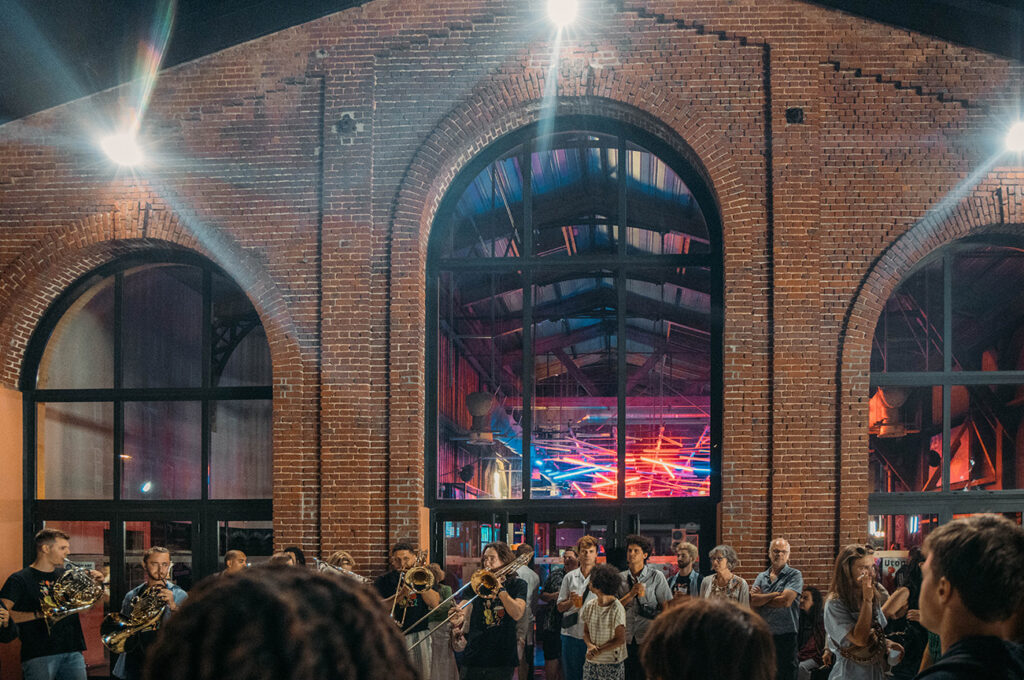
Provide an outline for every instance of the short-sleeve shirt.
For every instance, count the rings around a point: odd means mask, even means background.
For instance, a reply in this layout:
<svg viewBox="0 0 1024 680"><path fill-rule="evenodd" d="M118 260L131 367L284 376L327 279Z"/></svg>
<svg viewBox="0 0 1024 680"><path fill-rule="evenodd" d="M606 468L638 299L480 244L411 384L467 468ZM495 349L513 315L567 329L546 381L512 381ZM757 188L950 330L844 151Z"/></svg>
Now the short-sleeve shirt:
<svg viewBox="0 0 1024 680"><path fill-rule="evenodd" d="M704 598L716 598L716 597L733 600L745 606L749 606L749 587L746 581L740 577L734 574L727 585L723 588L719 588L716 584L716 574L712 573L704 578L701 583L700 596Z"/></svg>
<svg viewBox="0 0 1024 680"><path fill-rule="evenodd" d="M758 612L767 623L773 635L779 635L799 632L799 597L803 590L802 572L786 564L780 571L776 579L772 582L770 569L758 574L754 582L754 587L759 587L762 593L782 592L787 589L796 593L797 597L789 607L783 608L765 606L759 607Z"/></svg>
<svg viewBox="0 0 1024 680"><path fill-rule="evenodd" d="M567 573L562 580L557 601L560 602L569 599L569 593L576 593L582 597L584 606L588 600L595 597L589 589L589 575L584 577L578 568ZM579 609L573 607L563 612L563 627L561 631L563 635L583 640L583 622L578 618ZM566 628L564 619L576 614L577 622Z"/></svg>
<svg viewBox="0 0 1024 680"><path fill-rule="evenodd" d="M616 599L606 606L601 606L595 597L582 606L580 614L581 623L586 625L592 642L596 645L602 645L612 639L618 626L626 624L626 613L622 604ZM623 662L627 656L627 647L623 644L611 649L606 649L587 661L596 664L611 664Z"/></svg>
<svg viewBox="0 0 1024 680"><path fill-rule="evenodd" d="M542 630L549 631L560 632L560 628L562 619L562 614L557 610L556 602L552 602L547 605L547 613L540 620ZM565 573L564 567L555 567L551 571L542 588L542 592L547 593L559 593Z"/></svg>
<svg viewBox="0 0 1024 680"><path fill-rule="evenodd" d="M634 578L629 569L623 571L619 573L625 582L627 593L637 581L645 585L645 595L641 598L637 597L632 599L629 604L625 606L626 614L626 642L630 643L642 641L652 621L657 614L661 605L672 597L666 578L661 571L645 564L638 578Z"/></svg>
<svg viewBox="0 0 1024 680"><path fill-rule="evenodd" d="M40 619L19 623L18 627L21 640L21 662L40 657L86 650L86 646L77 612L57 621L48 633L45 621ZM10 576L0 590L0 598L12 601L12 611L23 612L39 612L44 597L49 594L52 587L64 572L62 566L51 572L43 572L30 567L26 567Z"/></svg>
<svg viewBox="0 0 1024 680"><path fill-rule="evenodd" d="M696 569L692 569L690 573L686 576L681 577L679 570L667 580L673 597L678 594L683 595L698 596L700 591L701 577L699 573Z"/></svg>
<svg viewBox="0 0 1024 680"><path fill-rule="evenodd" d="M517 570L516 576L524 581L527 587L526 609L523 615L517 623L517 634L519 639L525 640L526 644L531 644L535 641L533 637L534 609L539 596L540 581L539 577L531 567L525 566Z"/></svg>
<svg viewBox="0 0 1024 680"><path fill-rule="evenodd" d="M517 622L508 615L499 596L489 599L477 598L473 603L469 618L469 622L464 660L465 666L489 668L518 666L519 662L517 644ZM527 586L525 580L518 578L507 578L504 586L509 598L527 601Z"/></svg>
<svg viewBox="0 0 1024 680"><path fill-rule="evenodd" d="M852 645L848 637L855 626L859 616L859 611L852 611L837 598L829 598L824 605L824 622L828 647L835 657L835 664L829 677L846 680L884 680L887 668L882 665L862 665L841 655L838 649L846 649ZM886 618L881 611L877 610L876 616L880 627L885 628Z"/></svg>

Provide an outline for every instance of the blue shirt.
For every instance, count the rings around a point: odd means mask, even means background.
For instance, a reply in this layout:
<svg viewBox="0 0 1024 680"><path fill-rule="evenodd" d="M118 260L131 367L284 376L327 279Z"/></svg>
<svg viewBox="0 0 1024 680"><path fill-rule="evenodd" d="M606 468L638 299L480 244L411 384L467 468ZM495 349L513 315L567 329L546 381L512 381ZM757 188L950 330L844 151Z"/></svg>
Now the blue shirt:
<svg viewBox="0 0 1024 680"><path fill-rule="evenodd" d="M793 590L798 596L788 608L780 608L769 606L762 606L757 611L767 623L773 635L778 635L790 633L797 633L799 629L799 597L803 589L802 572L786 564L780 571L774 582L770 578L771 568L757 575L753 585L760 588L760 593L782 592L786 590Z"/></svg>
<svg viewBox="0 0 1024 680"><path fill-rule="evenodd" d="M113 675L118 678L127 678L129 674L126 667L128 654L137 654L141 657L144 651L140 649L136 649L131 652L121 654L115 664ZM128 592L123 600L121 613L124 618L131 615L133 599L143 591L147 584L143 583ZM169 587L174 597L175 606L180 606L187 597L187 593L172 582ZM171 616L170 608L165 608L161 620L161 626Z"/></svg>

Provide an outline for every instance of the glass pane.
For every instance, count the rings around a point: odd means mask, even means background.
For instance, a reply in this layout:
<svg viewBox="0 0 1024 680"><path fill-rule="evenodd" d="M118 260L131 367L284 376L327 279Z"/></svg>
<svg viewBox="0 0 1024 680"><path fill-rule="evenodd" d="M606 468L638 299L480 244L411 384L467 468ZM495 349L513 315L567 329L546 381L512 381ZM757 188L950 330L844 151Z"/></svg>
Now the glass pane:
<svg viewBox="0 0 1024 680"><path fill-rule="evenodd" d="M554 277L535 286L533 451L531 481L533 498L558 497L616 497L617 463L616 444L618 371L617 298L614 276L608 270L589 275L570 274Z"/></svg>
<svg viewBox="0 0 1024 680"><path fill-rule="evenodd" d="M121 456L122 466L122 483L121 494L123 499L198 499L201 495L201 445L200 436L201 408L198 402L127 402L124 407L124 448Z"/></svg>
<svg viewBox="0 0 1024 680"><path fill-rule="evenodd" d="M272 404L271 400L234 400L211 402L210 498L270 498L272 494Z"/></svg>
<svg viewBox="0 0 1024 680"><path fill-rule="evenodd" d="M521 146L512 151L488 166L473 180L460 197L442 236L441 256L448 258L496 258L518 257L522 254L523 196L523 183L520 162Z"/></svg>
<svg viewBox="0 0 1024 680"><path fill-rule="evenodd" d="M680 542L686 541L700 548L700 524L696 522L690 522L682 523L678 522L668 523L641 519L640 526L640 534L650 539L654 546L648 562L652 566L659 569L668 577L678 571L676 548ZM693 565L699 570L700 565Z"/></svg>
<svg viewBox="0 0 1024 680"><path fill-rule="evenodd" d="M443 567L448 575L457 582L456 589L469 581L475 571L481 568L481 558L483 546L490 542L505 539L505 525L500 523L488 523L476 521L446 521L442 523L445 538L444 562Z"/></svg>
<svg viewBox="0 0 1024 680"><path fill-rule="evenodd" d="M220 521L218 525L218 568L223 569L225 565L225 556L228 550L240 550L246 555L247 566L258 566L268 561L273 554L273 521Z"/></svg>
<svg viewBox="0 0 1024 680"><path fill-rule="evenodd" d="M869 542L876 550L895 551L906 551L913 547L921 547L928 534L939 525L937 514L924 514L922 515L875 515L869 516L868 530ZM883 564L883 581L887 575L891 579L900 565L889 565ZM895 566L894 570L890 572L887 566ZM885 583L888 588L890 583Z"/></svg>
<svg viewBox="0 0 1024 680"><path fill-rule="evenodd" d="M233 282L218 274L213 274L211 288L212 314L212 381L214 386L226 387L256 385L270 385L272 381L270 352L265 332L258 316L249 299Z"/></svg>
<svg viewBox="0 0 1024 680"><path fill-rule="evenodd" d="M710 272L704 268L687 268L669 272L651 271L631 272L627 283L627 354L626 403L627 407L626 492L628 497L683 497L706 496L710 494L711 419Z"/></svg>
<svg viewBox="0 0 1024 680"><path fill-rule="evenodd" d="M135 521L125 522L125 572L127 580L126 587L130 589L145 581L146 576L142 563L144 551L156 545L170 550L172 565L169 579L186 591L190 590L197 576L193 567L192 522L187 521Z"/></svg>
<svg viewBox="0 0 1024 680"><path fill-rule="evenodd" d="M177 387L195 387L201 384L202 286L202 271L194 267L178 265L149 265L125 272L123 292L123 385L130 388Z"/></svg>
<svg viewBox="0 0 1024 680"><path fill-rule="evenodd" d="M48 520L43 523L45 528L58 529L70 535L71 560L82 567L100 571L104 574L106 595L102 602L78 614L86 644L86 649L84 653L88 677L109 678L110 670L110 655L100 640L100 626L105 615L113 611L117 611L119 607L109 601L110 589L110 546L109 523L104 521L70 521Z"/></svg>
<svg viewBox="0 0 1024 680"><path fill-rule="evenodd" d="M975 385L971 386L953 386L951 390L951 430L950 487L955 490L999 490L1024 488L1024 457L1018 458L1018 452L1024 450L1024 429L1020 428L1022 411L1020 407L1024 404L1024 385Z"/></svg>
<svg viewBox="0 0 1024 680"><path fill-rule="evenodd" d="M516 498L522 495L521 371L522 361L522 283L519 274L455 273L445 272L440 275L438 355L438 497L467 499L484 498Z"/></svg>
<svg viewBox="0 0 1024 680"><path fill-rule="evenodd" d="M886 304L876 326L870 369L874 372L941 371L943 366L943 310L942 259L938 258L914 273L896 289Z"/></svg>
<svg viewBox="0 0 1024 680"><path fill-rule="evenodd" d="M60 500L83 499L113 499L113 404L104 402L86 403L65 403L53 402L37 404L37 446L36 455L37 495L39 499Z"/></svg>
<svg viewBox="0 0 1024 680"><path fill-rule="evenodd" d="M942 391L940 386L917 387L876 387L872 389L869 407L869 490L876 492L942 491Z"/></svg>
<svg viewBox="0 0 1024 680"><path fill-rule="evenodd" d="M996 245L983 245L973 250L954 254L952 278L952 337L954 370L1019 370L1024 368L1019 339L1024 309L1024 252L1020 248Z"/></svg>
<svg viewBox="0 0 1024 680"><path fill-rule="evenodd" d="M658 157L635 144L627 143L626 149L627 205L627 247L630 254L680 255L710 252L710 241L704 217L695 199L681 178Z"/></svg>
<svg viewBox="0 0 1024 680"><path fill-rule="evenodd" d="M569 257L581 255L606 254L614 252L618 220L617 160L618 156L618 139L612 136L579 132L565 132L545 138L543 148L539 139L532 155L534 254L541 257Z"/></svg>
<svg viewBox="0 0 1024 680"><path fill-rule="evenodd" d="M110 277L91 288L74 302L61 318L48 341L39 367L37 387L41 389L84 389L113 387L114 278Z"/></svg>

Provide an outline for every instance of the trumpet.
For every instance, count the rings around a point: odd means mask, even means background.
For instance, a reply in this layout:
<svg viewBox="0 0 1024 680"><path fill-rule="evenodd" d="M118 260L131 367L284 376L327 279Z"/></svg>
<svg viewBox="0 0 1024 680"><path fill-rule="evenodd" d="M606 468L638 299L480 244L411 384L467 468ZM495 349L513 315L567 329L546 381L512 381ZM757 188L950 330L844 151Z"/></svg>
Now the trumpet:
<svg viewBox="0 0 1024 680"><path fill-rule="evenodd" d="M481 568L474 572L469 582L463 586L410 626L407 629L412 630L435 611L453 599L467 588L472 588L474 596L461 605L453 608L446 618L428 631L427 635L408 648L413 649L425 640L430 638L431 634L439 628L450 621L456 611L478 598L483 599L494 599L498 594L504 577L529 563L535 553L531 551L517 557L501 567L493 571Z"/></svg>
<svg viewBox="0 0 1024 680"><path fill-rule="evenodd" d="M112 653L120 654L126 651L129 641L138 641L137 634L142 632L157 629L168 605L159 597L160 592L167 587L163 586L148 586L131 600L131 612L127 618L118 612L110 613L103 619L100 629L102 643Z"/></svg>
<svg viewBox="0 0 1024 680"><path fill-rule="evenodd" d="M53 585L49 593L44 596L41 607L42 615L49 632L55 623L68 616L91 607L102 598L104 591L103 585L95 581L87 568L65 559L64 565L65 570Z"/></svg>
<svg viewBox="0 0 1024 680"><path fill-rule="evenodd" d="M372 583L372 579L361 575L355 572L342 567L333 565L325 561L314 557L313 559L319 572L339 575L354 579L361 583L368 585Z"/></svg>

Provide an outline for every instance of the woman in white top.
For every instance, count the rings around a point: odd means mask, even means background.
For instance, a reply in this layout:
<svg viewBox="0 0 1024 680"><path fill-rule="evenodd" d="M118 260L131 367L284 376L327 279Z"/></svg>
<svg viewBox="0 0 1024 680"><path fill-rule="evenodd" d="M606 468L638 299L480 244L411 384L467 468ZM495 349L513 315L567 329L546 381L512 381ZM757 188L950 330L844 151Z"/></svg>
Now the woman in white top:
<svg viewBox="0 0 1024 680"><path fill-rule="evenodd" d="M732 572L739 564L738 555L731 546L723 544L715 547L709 554L711 564L714 574L705 577L701 583L700 596L704 598L720 598L729 599L745 606L749 606L749 587L746 581Z"/></svg>
<svg viewBox="0 0 1024 680"><path fill-rule="evenodd" d="M852 544L842 549L835 562L831 587L824 608L824 624L828 648L836 656L830 680L883 680L889 665L898 663L904 651L901 646L885 639L884 632L886 618L882 611L874 581L875 567L873 555L862 545Z"/></svg>

